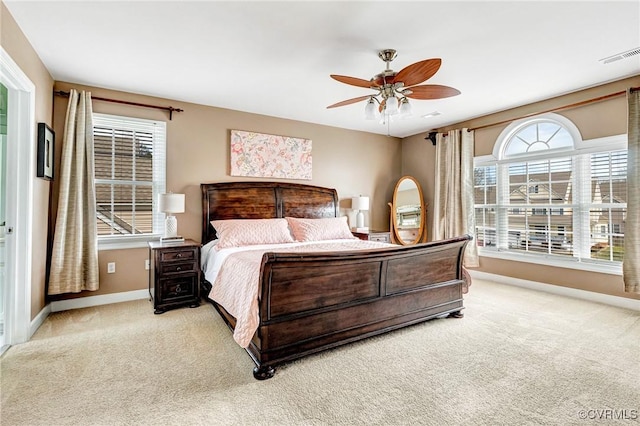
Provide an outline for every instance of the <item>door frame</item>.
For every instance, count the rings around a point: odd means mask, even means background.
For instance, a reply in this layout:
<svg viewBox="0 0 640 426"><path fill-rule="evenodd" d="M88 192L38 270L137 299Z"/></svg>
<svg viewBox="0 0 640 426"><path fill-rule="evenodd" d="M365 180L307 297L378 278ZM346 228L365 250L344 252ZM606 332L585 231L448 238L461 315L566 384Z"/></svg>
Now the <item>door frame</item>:
<svg viewBox="0 0 640 426"><path fill-rule="evenodd" d="M35 91L36 87L5 50L0 45L0 81L8 90L7 155L7 170L6 221L7 229L13 226L13 233L5 235L5 244L6 258L5 267L6 287L5 292L7 302L5 314L7 327L5 327L5 344L11 345L26 342L31 336L31 300L32 254L31 250L33 215L33 197L35 158Z"/></svg>

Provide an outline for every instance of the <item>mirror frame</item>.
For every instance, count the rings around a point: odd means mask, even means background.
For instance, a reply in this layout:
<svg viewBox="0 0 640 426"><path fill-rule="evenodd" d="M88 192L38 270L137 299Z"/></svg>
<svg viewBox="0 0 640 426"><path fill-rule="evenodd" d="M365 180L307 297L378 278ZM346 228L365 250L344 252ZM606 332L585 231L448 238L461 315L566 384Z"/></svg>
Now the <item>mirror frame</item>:
<svg viewBox="0 0 640 426"><path fill-rule="evenodd" d="M391 229L395 242L396 242L402 245L413 245L422 242L425 236L425 230L426 216L425 218L426 207L424 203L423 194L420 183L412 176L406 175L399 178L394 189L394 190L392 203L389 203L391 210ZM398 189L400 185L405 179L412 180L416 186L418 191L420 204L420 223L417 237L412 241L404 241L399 235L397 227L397 219L396 210Z"/></svg>

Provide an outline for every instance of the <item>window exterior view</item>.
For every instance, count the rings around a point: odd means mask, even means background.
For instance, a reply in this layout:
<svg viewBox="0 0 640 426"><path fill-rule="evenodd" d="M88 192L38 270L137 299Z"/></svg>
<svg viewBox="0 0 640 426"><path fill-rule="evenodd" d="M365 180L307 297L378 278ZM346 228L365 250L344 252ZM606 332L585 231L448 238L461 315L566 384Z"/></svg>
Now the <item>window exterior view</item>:
<svg viewBox="0 0 640 426"><path fill-rule="evenodd" d="M484 251L508 252L541 257L565 258L572 261L621 262L623 257L627 191L626 183L627 169L627 149L610 150L612 144L592 143L583 148L564 123L549 119L532 119L519 124L504 140L499 140L499 159L477 161L474 171L476 227L476 243Z"/></svg>

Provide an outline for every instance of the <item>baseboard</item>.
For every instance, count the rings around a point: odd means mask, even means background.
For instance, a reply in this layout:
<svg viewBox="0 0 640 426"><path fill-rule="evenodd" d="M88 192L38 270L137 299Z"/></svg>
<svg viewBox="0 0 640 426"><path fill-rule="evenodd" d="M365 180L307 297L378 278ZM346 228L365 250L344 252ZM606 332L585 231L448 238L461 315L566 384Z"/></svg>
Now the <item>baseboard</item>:
<svg viewBox="0 0 640 426"><path fill-rule="evenodd" d="M614 306L631 310L640 311L640 300L621 297L567 287L537 282L479 271L469 270L471 277L484 280L531 289L590 301Z"/></svg>
<svg viewBox="0 0 640 426"><path fill-rule="evenodd" d="M137 300L144 299L149 297L149 293L147 289L139 290L86 297L50 302L52 312L56 312L102 305Z"/></svg>
<svg viewBox="0 0 640 426"><path fill-rule="evenodd" d="M30 327L28 339L29 341L33 335L42 324L51 312L51 304L47 304L38 314L31 322Z"/></svg>

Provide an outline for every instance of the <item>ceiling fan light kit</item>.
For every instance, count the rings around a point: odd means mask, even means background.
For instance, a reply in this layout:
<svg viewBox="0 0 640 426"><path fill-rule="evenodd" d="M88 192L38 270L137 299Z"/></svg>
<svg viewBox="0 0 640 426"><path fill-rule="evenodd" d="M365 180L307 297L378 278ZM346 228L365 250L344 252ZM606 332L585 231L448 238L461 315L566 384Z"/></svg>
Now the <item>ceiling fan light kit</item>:
<svg viewBox="0 0 640 426"><path fill-rule="evenodd" d="M366 120L375 120L379 118L382 124L395 116L402 118L410 117L413 113L409 98L419 100L440 99L459 95L460 91L451 87L439 85L418 85L433 76L441 66L441 58L434 58L425 60L409 65L397 73L390 68L390 63L398 56L395 49L384 49L377 54L386 64L386 69L369 80L346 76L331 74L331 78L343 83L360 87L372 89L378 92L373 94L345 100L327 107L328 109L347 105L367 100L364 113Z"/></svg>

